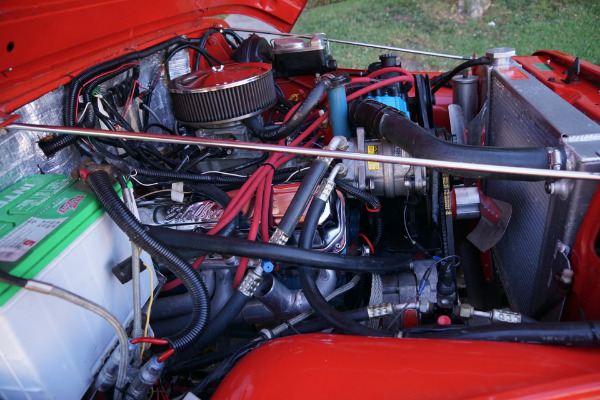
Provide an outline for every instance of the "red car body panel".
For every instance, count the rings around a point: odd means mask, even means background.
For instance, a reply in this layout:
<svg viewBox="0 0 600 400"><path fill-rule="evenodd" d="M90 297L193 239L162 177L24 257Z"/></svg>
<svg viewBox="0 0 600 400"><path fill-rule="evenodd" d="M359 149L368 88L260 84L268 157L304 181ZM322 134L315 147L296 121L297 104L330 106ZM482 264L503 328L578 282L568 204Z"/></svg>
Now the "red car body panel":
<svg viewBox="0 0 600 400"><path fill-rule="evenodd" d="M403 398L410 399L507 398L597 398L600 394L600 349L575 348L509 343L437 340L433 339L400 339L311 334L275 340L260 347L245 357L222 382L213 399L240 399L253 398L268 399L359 398L372 399Z"/></svg>
<svg viewBox="0 0 600 400"><path fill-rule="evenodd" d="M94 65L132 51L141 50L178 35L190 35L214 25L225 24L222 20L208 17L226 14L244 14L261 20L282 31L290 32L307 0L222 0L204 1L182 0L173 1L147 0L56 1L43 3L38 0L13 0L3 2L0 17L0 36L3 40L0 47L0 112L6 114L52 90L69 82L73 76Z"/></svg>

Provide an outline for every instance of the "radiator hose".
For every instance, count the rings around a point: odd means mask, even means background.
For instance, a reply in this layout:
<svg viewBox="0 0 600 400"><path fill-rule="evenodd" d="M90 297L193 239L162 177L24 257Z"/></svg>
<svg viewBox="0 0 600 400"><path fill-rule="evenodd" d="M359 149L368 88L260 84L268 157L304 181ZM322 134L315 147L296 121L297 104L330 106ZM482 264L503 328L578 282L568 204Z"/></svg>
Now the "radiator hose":
<svg viewBox="0 0 600 400"><path fill-rule="evenodd" d="M546 147L511 148L503 148L465 145L448 142L433 136L427 131L411 121L407 116L396 109L370 99L352 101L349 106L351 121L359 126L363 126L373 134L404 149L413 157L449 161L541 169L549 169L549 153ZM435 168L441 171L455 175L472 178L510 179L527 180L545 180L545 177L534 177L512 176L500 172L457 171L440 168Z"/></svg>
<svg viewBox="0 0 600 400"><path fill-rule="evenodd" d="M204 332L209 318L209 302L207 290L199 273L194 270L181 255L172 250L159 240L153 237L128 209L118 196L113 188L108 174L103 171L95 171L90 174L87 180L92 190L108 214L118 226L129 238L133 242L172 271L183 283L189 292L193 301L192 316L188 325L185 329L173 336L166 338L176 351L180 351L190 347Z"/></svg>

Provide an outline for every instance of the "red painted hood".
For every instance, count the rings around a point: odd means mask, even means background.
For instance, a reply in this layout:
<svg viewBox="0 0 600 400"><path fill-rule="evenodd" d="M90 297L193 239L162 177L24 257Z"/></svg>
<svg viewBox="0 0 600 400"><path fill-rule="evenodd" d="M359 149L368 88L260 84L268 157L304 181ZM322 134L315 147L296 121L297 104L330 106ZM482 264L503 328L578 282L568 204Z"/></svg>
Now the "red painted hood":
<svg viewBox="0 0 600 400"><path fill-rule="evenodd" d="M41 1L37 0L9 0L1 2L0 11L0 112L8 113L47 92L70 81L70 77L95 64L133 50L140 50L177 35L188 35L214 24L226 25L222 20L211 17L227 14L242 14L259 19L282 31L289 32L306 4L306 0L73 0Z"/></svg>

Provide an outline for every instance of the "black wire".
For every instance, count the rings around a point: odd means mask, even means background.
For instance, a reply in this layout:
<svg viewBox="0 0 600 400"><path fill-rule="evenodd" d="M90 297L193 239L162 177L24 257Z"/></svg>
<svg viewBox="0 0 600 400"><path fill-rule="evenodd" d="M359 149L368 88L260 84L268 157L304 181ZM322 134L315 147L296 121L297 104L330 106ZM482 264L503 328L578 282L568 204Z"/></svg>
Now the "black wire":
<svg viewBox="0 0 600 400"><path fill-rule="evenodd" d="M175 135L174 131L171 129L162 124L158 123L149 123L151 124L147 124L143 129L144 132L147 132L150 128L155 127L159 128L165 132L166 132L171 135Z"/></svg>
<svg viewBox="0 0 600 400"><path fill-rule="evenodd" d="M431 80L431 84L432 88L430 92L435 93L442 87L446 84L456 75L463 70L474 66L491 64L491 60L487 57L482 57L480 58L466 61L453 69L442 74L437 76Z"/></svg>

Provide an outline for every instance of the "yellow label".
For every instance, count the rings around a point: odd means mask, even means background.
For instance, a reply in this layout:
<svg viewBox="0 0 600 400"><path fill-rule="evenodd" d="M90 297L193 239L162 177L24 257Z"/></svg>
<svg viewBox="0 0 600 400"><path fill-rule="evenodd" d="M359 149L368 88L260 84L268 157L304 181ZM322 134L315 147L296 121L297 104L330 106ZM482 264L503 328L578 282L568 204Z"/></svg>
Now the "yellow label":
<svg viewBox="0 0 600 400"><path fill-rule="evenodd" d="M369 171L370 170L379 170L380 168L379 163L377 162L368 161L367 163ZM373 145L369 145L368 147L367 145L367 153L370 154L378 154L378 146Z"/></svg>
<svg viewBox="0 0 600 400"><path fill-rule="evenodd" d="M452 210L450 194L450 187L449 176L445 174L444 174L442 178L443 189L444 199L445 214L448 215L452 215Z"/></svg>

